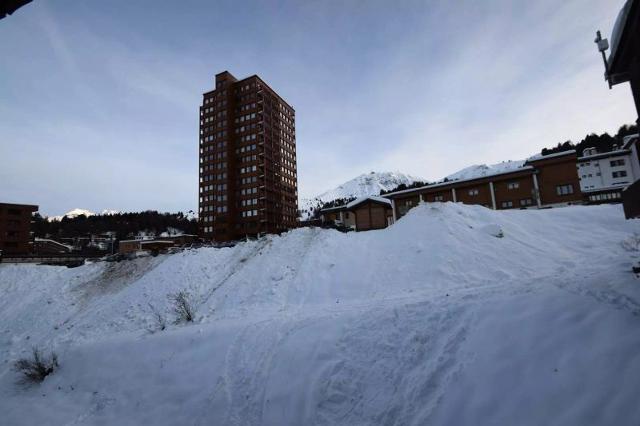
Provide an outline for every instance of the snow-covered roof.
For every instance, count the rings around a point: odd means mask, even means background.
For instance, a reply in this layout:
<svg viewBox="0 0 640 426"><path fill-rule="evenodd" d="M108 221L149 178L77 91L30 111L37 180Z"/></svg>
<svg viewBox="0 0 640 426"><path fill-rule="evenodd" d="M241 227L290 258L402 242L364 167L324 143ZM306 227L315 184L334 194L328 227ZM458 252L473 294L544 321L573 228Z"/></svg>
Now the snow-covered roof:
<svg viewBox="0 0 640 426"><path fill-rule="evenodd" d="M578 158L577 161L580 162L590 161L603 158L607 158L617 156L623 156L629 154L631 151L627 149L620 149L622 150L608 151L610 152L599 153L583 156Z"/></svg>
<svg viewBox="0 0 640 426"><path fill-rule="evenodd" d="M422 190L436 188L451 186L463 183L467 183L488 178L505 175L517 173L525 171L529 171L533 172L535 168L531 166L526 166L516 169L483 176L466 179L457 180L444 182L403 190L390 193L384 195L384 197L388 197L394 195L415 192Z"/></svg>
<svg viewBox="0 0 640 426"><path fill-rule="evenodd" d="M343 205L332 207L326 208L319 210L322 212L328 212L335 211L346 210L347 206L348 205L344 204Z"/></svg>
<svg viewBox="0 0 640 426"><path fill-rule="evenodd" d="M360 197L344 205L322 209L321 208L321 212L327 212L344 210L348 210L368 200L377 202L385 204L391 206L391 201L383 197L379 196L363 196L365 197Z"/></svg>
<svg viewBox="0 0 640 426"><path fill-rule="evenodd" d="M51 239L41 238L36 237L35 240L37 242L44 242L49 243L63 247L71 251L72 249L73 251L73 246L68 245Z"/></svg>
<svg viewBox="0 0 640 426"><path fill-rule="evenodd" d="M623 139L623 144L622 148L625 149L626 149L630 147L632 143L640 137L640 134L633 134L631 135L625 136Z"/></svg>
<svg viewBox="0 0 640 426"><path fill-rule="evenodd" d="M378 196L369 196L365 197L361 197L347 204L345 208L350 209L362 203L371 200L369 201L374 201L386 204L390 206L391 205L391 201L385 198Z"/></svg>
<svg viewBox="0 0 640 426"><path fill-rule="evenodd" d="M575 154L577 150L566 150L568 151L563 151L546 155L538 154L535 155L530 157L526 160L527 162L536 161L547 160L545 159L560 157Z"/></svg>

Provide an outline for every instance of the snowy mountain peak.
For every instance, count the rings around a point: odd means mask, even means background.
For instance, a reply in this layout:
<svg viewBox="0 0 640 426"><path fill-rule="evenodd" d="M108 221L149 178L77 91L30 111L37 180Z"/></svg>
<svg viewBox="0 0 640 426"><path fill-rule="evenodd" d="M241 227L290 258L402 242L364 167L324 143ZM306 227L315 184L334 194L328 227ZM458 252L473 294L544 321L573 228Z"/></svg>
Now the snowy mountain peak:
<svg viewBox="0 0 640 426"><path fill-rule="evenodd" d="M64 218L75 218L83 215L87 217L96 215L96 213L85 209L76 208L69 211L63 215L57 216L53 216L48 218L49 221L60 221ZM112 215L120 213L118 210L105 209L99 214L104 215Z"/></svg>
<svg viewBox="0 0 640 426"><path fill-rule="evenodd" d="M464 168L453 174L446 176L446 180L462 180L476 178L511 171L523 167L525 160L517 161L510 160L491 165L482 164L480 165L474 165Z"/></svg>
<svg viewBox="0 0 640 426"><path fill-rule="evenodd" d="M399 172L372 172L362 174L346 182L311 199L300 199L300 208L303 220L307 218L311 215L311 211L321 206L327 202L343 198L356 198L373 195L379 195L381 190L388 191L395 188L400 184L404 184L408 185L416 181L425 181L424 179Z"/></svg>
<svg viewBox="0 0 640 426"><path fill-rule="evenodd" d="M389 191L401 184L410 184L416 181L424 181L424 179L399 172L372 172L359 175L355 178L348 181L331 190L324 192L314 198L326 202L341 198L356 197L360 197L372 195L379 195L381 190Z"/></svg>
<svg viewBox="0 0 640 426"><path fill-rule="evenodd" d="M53 216L48 218L49 221L61 221L64 217L70 218L74 218L83 215L87 217L95 215L95 213L88 210L77 208L75 208L60 216Z"/></svg>

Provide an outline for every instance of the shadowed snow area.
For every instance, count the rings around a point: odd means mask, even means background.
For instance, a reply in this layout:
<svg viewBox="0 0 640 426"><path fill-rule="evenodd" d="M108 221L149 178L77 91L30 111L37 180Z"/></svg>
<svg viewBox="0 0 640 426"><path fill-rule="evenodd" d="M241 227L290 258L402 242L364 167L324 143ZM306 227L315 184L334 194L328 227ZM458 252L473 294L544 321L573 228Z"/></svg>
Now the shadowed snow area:
<svg viewBox="0 0 640 426"><path fill-rule="evenodd" d="M433 203L418 206L392 227L379 231L343 234L335 231L306 228L221 249L207 248L114 264L98 263L72 269L48 266L0 264L0 423L10 425L138 425L372 425L640 425L640 282L631 272L632 263L640 257L640 221L624 221L621 206L568 207L545 210L494 211L478 206ZM59 353L60 369L38 386L18 387L12 365L35 345ZM195 324L175 325L166 295L187 289L197 310ZM155 311L168 319L167 330L158 330Z"/></svg>

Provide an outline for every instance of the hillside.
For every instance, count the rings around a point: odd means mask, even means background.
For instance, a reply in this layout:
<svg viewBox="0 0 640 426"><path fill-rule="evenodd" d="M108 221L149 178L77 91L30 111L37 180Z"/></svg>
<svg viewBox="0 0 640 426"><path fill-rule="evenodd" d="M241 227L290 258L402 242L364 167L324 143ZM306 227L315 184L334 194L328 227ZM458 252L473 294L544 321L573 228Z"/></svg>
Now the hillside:
<svg viewBox="0 0 640 426"><path fill-rule="evenodd" d="M484 176L512 171L523 166L526 160L516 161L511 160L491 165L481 164L483 165L472 165L457 172L446 176L446 180L462 180L476 178Z"/></svg>
<svg viewBox="0 0 640 426"><path fill-rule="evenodd" d="M47 220L52 221L62 221L63 218L72 219L76 218L80 216L84 216L88 217L96 215L96 213L85 209L75 208L62 215L47 217ZM104 215L112 215L121 213L115 210L105 209L99 214Z"/></svg>
<svg viewBox="0 0 640 426"><path fill-rule="evenodd" d="M310 199L301 199L299 209L302 213L303 220L312 215L312 210L319 208L325 203L338 199L349 198L357 198L372 195L379 195L381 190L389 191L401 184L410 184L416 181L424 181L424 179L398 172L372 172L363 174L319 195Z"/></svg>
<svg viewBox="0 0 640 426"><path fill-rule="evenodd" d="M0 265L0 403L4 424L231 425L424 425L636 425L640 423L637 389L640 378L640 283L629 270L640 255L640 221L624 221L620 206L573 207L543 210L494 211L478 206L433 203L416 207L392 227L379 231L343 234L333 230L304 228L227 248L206 248L118 263L98 263L72 269L44 266ZM35 345L58 351L60 369L37 387L19 388L11 364ZM172 319L166 295L187 289L197 310L195 323L158 330L153 311Z"/></svg>

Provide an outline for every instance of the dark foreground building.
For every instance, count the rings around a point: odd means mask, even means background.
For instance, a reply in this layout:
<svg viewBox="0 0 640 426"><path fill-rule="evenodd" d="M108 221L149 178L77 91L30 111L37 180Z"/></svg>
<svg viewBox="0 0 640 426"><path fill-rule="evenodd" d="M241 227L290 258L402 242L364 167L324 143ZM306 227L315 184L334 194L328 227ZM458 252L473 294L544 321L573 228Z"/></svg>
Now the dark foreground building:
<svg viewBox="0 0 640 426"><path fill-rule="evenodd" d="M0 203L0 251L2 256L13 255L22 255L31 253L33 245L31 230L32 213L38 211L38 206L32 205L27 205Z"/></svg>
<svg viewBox="0 0 640 426"><path fill-rule="evenodd" d="M632 92L638 116L637 122L640 126L640 0L627 0L618 15L611 36L611 52L607 60L605 51L609 48L607 40L602 39L598 30L596 41L604 59L605 67L605 76L610 87L622 83L629 82ZM626 218L640 217L640 180L637 180L622 191L622 197Z"/></svg>
<svg viewBox="0 0 640 426"><path fill-rule="evenodd" d="M295 124L295 110L262 80L256 75L239 80L226 71L216 75L215 90L203 94L203 102L200 109L199 172L199 232L201 237L208 240L227 241L268 233L278 233L296 226L298 208Z"/></svg>
<svg viewBox="0 0 640 426"><path fill-rule="evenodd" d="M612 32L611 39L611 52L607 61L605 59L606 77L610 86L616 85L622 83L629 82L631 87L635 103L639 118L636 123L640 124L640 0L627 0L625 4L619 13ZM607 47L606 39L601 46L600 35L598 31L598 38L596 41L603 54Z"/></svg>

